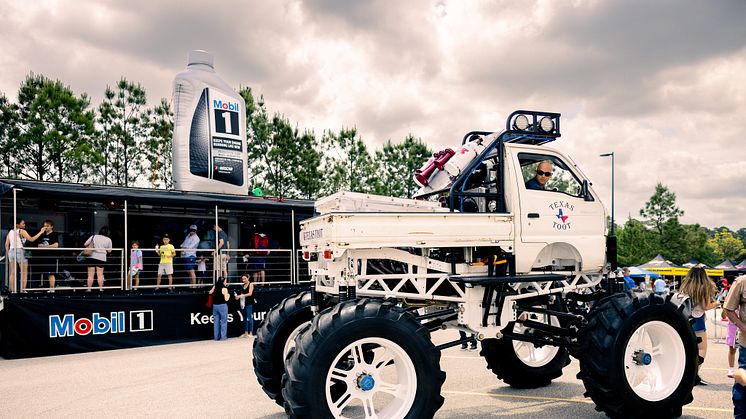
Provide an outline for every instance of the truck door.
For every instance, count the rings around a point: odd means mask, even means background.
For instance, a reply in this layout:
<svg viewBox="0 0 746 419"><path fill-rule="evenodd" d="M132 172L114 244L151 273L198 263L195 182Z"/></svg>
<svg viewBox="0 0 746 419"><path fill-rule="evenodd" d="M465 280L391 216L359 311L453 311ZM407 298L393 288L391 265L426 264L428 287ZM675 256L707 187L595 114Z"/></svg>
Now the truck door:
<svg viewBox="0 0 746 419"><path fill-rule="evenodd" d="M521 227L521 242L537 253L550 243L568 243L574 246L584 258L591 255L602 254L604 248L605 218L605 210L600 200L591 193L588 201L582 195L582 179L571 160L551 150L532 150L514 154L514 163L518 173L516 180L518 184ZM597 257L590 257L595 264ZM547 261L536 264L544 266Z"/></svg>

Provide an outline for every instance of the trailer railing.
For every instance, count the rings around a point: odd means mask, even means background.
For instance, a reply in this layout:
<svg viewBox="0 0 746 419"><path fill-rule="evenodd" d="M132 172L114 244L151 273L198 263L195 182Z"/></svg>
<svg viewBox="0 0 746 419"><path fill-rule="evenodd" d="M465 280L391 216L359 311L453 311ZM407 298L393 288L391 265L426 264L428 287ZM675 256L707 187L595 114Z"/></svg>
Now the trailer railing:
<svg viewBox="0 0 746 419"><path fill-rule="evenodd" d="M182 289L199 289L212 287L218 277L227 276L230 285L241 284L243 274L252 278L256 286L291 284L306 284L310 282L307 262L302 259L302 252L289 249L260 249L246 248L222 250L217 253L222 256L216 259L214 250L197 249L195 257L191 257L188 250L176 249L176 255L171 262L172 273L170 282L165 266L158 283L158 275L161 259L156 249L142 248L142 269L132 272L130 257L132 249L112 248L107 254L106 261L92 263L103 268L104 290L151 291L160 291ZM6 257L0 259L4 279L2 284L10 293L27 292L57 292L68 291L77 292L87 290L90 259L82 256L83 248L47 248L24 248L25 266L11 261ZM95 269L93 275L93 290L99 290ZM24 270L27 279L25 286L20 288ZM48 278L51 274L54 280L54 288Z"/></svg>

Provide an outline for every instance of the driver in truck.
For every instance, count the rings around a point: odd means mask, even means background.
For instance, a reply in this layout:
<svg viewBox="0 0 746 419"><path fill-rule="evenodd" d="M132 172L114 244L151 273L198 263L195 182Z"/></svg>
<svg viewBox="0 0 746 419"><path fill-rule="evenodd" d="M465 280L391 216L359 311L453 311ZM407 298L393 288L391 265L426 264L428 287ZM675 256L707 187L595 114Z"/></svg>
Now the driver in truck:
<svg viewBox="0 0 746 419"><path fill-rule="evenodd" d="M538 190L543 190L546 188L546 184L552 175L553 167L552 162L545 160L540 162L537 168L535 176L525 184L527 189Z"/></svg>

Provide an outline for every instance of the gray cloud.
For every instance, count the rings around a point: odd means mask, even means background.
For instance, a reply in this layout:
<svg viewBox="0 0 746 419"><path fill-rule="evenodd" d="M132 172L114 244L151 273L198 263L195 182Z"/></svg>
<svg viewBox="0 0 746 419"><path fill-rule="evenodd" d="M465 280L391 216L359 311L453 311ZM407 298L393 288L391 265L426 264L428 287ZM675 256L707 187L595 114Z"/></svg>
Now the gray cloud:
<svg viewBox="0 0 746 419"><path fill-rule="evenodd" d="M123 76L143 84L151 103L170 95L172 77L185 67L188 50L200 48L214 52L217 71L233 86L251 86L256 95L263 94L270 111L282 113L301 128L317 132L354 125L371 147L413 133L435 149L458 145L464 132L475 129L500 130L507 114L518 107L563 112L563 136L556 146L571 155L594 183L594 188L610 203L610 162L597 155L615 150L617 159L616 207L617 219L636 214L660 181L676 192L687 222L717 225L744 226L739 208L746 206L746 188L739 187L744 145L746 102L746 3L739 0L715 2L675 1L493 1L477 3L454 1L383 2L301 1L207 3L194 0L175 2L134 1L22 2L18 0L0 0L0 66L0 91L13 98L22 79L30 71L57 78L99 101L106 86Z"/></svg>

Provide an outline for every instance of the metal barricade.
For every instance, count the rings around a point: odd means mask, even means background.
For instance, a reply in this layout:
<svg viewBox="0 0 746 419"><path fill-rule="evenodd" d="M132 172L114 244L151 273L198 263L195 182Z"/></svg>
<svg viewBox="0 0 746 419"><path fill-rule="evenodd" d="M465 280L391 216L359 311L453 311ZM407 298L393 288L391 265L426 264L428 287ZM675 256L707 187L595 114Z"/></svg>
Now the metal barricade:
<svg viewBox="0 0 746 419"><path fill-rule="evenodd" d="M142 255L142 264L141 268L135 266L131 248L130 252L129 263L125 272L128 289L133 290L152 290L186 288L208 288L213 286L213 276L212 271L214 264L213 251L198 251L196 257L185 256L182 249L175 249L176 255L170 258L166 257L162 259L158 249L148 249L140 248Z"/></svg>
<svg viewBox="0 0 746 419"><path fill-rule="evenodd" d="M223 268L227 268L227 275L229 284L241 284L241 276L246 275L253 279L256 285L292 284L296 282L293 276L293 270L292 251L288 249L235 249L221 250L220 254L225 255L226 262ZM222 269L218 272L218 276L223 276L226 272Z"/></svg>
<svg viewBox="0 0 746 419"><path fill-rule="evenodd" d="M312 279L311 276L308 265L308 261L303 259L303 251L301 250L296 251L295 263L296 283L301 284L306 284L310 283Z"/></svg>
<svg viewBox="0 0 746 419"><path fill-rule="evenodd" d="M140 248L142 266L135 269L132 259L132 249L112 248L107 255L107 261L90 264L91 260L81 255L84 248L28 248L25 268L27 280L23 291L36 292L59 290L84 290L88 288L89 267L94 265L103 267L104 290L136 290L140 291L173 289L206 288L212 287L215 279L227 273L229 285L241 284L241 275L247 275L258 285L301 284L311 281L307 261L303 260L301 251L294 252L290 249L237 249L221 250L218 257L214 256L215 252L211 250L198 250L196 257L185 256L182 249L175 249L176 256L163 266L157 249ZM6 279L6 286L13 292L20 292L22 273L21 265L16 264L14 270L5 257L6 273L15 274L15 282ZM98 289L97 273L94 267L92 289ZM161 274L158 282L159 270Z"/></svg>
<svg viewBox="0 0 746 419"><path fill-rule="evenodd" d="M93 250L107 250L105 261L83 256L83 248L65 248L39 247L39 248L24 248L24 257L22 263L7 261L7 284L11 293L20 292L36 291L75 290L88 289L88 279L93 278L92 289L123 289L125 284L122 270L123 260L123 249L119 248ZM103 286L99 287L97 274L102 272ZM97 271L96 267L101 267L102 271Z"/></svg>

